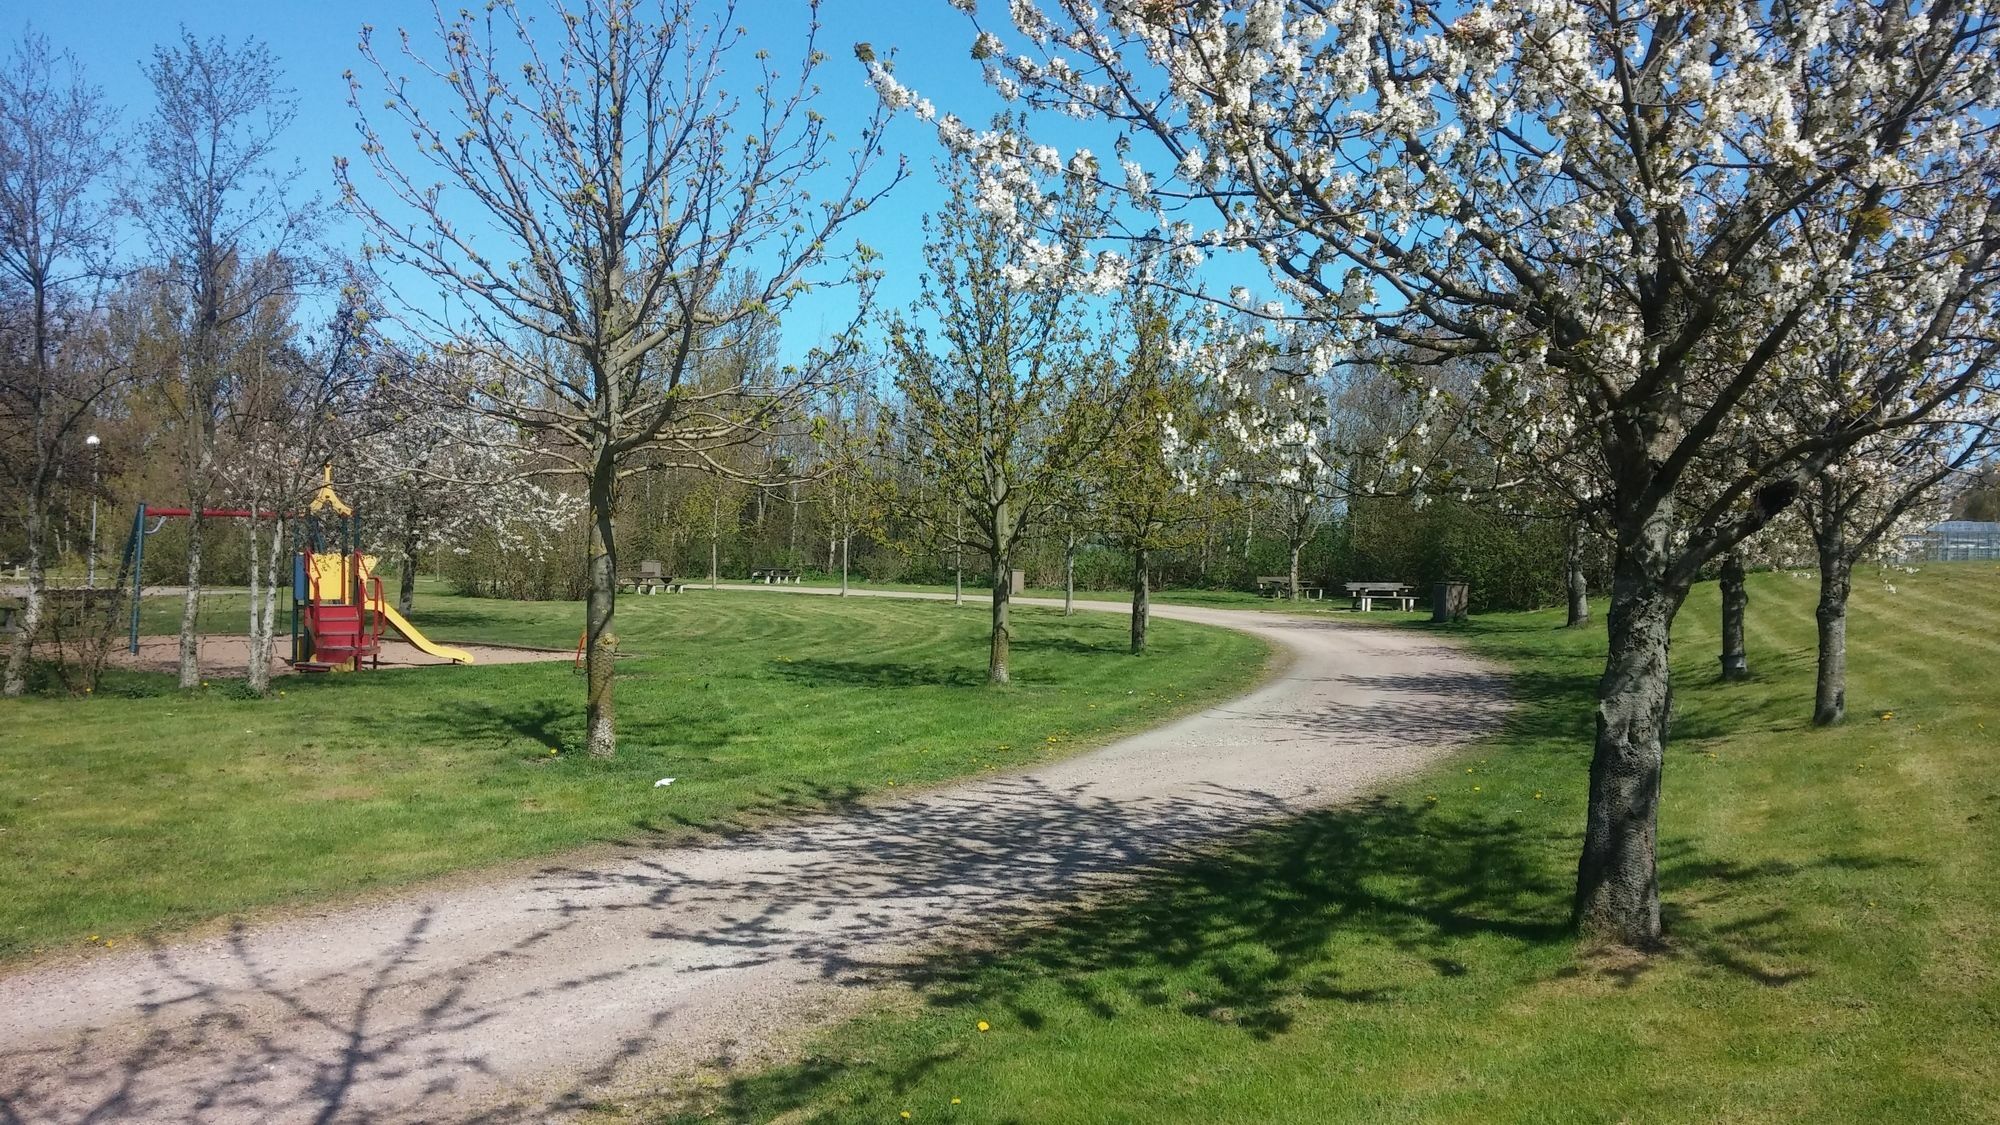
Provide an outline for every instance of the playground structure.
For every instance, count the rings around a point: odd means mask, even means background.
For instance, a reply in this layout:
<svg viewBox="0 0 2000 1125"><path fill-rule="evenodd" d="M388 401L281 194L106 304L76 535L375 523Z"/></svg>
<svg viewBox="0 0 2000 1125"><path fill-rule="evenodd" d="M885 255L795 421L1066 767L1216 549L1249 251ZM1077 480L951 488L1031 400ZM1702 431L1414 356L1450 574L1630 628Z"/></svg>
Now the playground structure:
<svg viewBox="0 0 2000 1125"><path fill-rule="evenodd" d="M306 512L288 515L244 509L202 508L203 518L285 518L291 523L293 548L290 663L297 671L311 673L358 670L378 665L385 626L423 653L457 664L473 664L474 656L466 650L433 642L384 599L381 579L374 574L375 558L359 550L359 517L333 490L330 467ZM186 518L194 514L188 508L158 508L139 503L126 550L132 581L129 651L138 654L145 538L157 532L167 518Z"/></svg>

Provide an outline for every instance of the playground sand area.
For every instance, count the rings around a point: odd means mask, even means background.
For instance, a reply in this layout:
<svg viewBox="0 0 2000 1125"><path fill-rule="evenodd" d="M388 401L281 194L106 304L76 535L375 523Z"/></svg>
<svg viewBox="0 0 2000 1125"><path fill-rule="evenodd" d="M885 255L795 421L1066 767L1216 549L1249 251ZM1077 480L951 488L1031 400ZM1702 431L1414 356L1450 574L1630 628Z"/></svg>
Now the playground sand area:
<svg viewBox="0 0 2000 1125"><path fill-rule="evenodd" d="M177 636L142 636L137 654L120 644L107 655L107 666L140 671L174 673L180 660ZM247 634L205 634L198 638L200 663L205 673L220 676L241 675L251 652ZM484 665L573 660L574 652L493 645L461 644L453 646L472 654L475 664ZM428 655L407 642L384 637L380 643L379 669L450 666L453 662ZM290 636L278 636L271 664L272 674L296 674L287 660Z"/></svg>

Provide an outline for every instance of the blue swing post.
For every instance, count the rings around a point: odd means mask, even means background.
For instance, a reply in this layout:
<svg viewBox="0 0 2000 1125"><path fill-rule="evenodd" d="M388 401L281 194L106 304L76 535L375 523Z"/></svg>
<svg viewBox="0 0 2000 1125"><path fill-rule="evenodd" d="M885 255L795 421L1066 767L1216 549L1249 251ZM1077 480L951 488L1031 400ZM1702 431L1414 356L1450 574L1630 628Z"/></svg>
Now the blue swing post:
<svg viewBox="0 0 2000 1125"><path fill-rule="evenodd" d="M133 586L130 623L129 652L138 654L143 576L143 548L146 535L145 528L147 505L142 501L137 506L133 528L127 552L131 559L131 569Z"/></svg>

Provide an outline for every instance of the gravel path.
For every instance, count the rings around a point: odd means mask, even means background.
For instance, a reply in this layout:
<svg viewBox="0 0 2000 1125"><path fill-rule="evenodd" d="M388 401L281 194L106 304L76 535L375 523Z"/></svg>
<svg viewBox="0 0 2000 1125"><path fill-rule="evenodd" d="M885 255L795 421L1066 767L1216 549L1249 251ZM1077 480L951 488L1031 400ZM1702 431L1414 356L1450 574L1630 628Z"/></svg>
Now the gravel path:
<svg viewBox="0 0 2000 1125"><path fill-rule="evenodd" d="M1504 707L1503 678L1446 643L1420 634L1258 613L1160 605L1155 616L1236 627L1281 644L1293 657L1281 675L1246 697L1072 759L698 845L627 852L488 885L425 890L385 904L341 908L198 942L106 954L0 978L0 1122L169 1121L260 1122L544 1120L603 1091L722 1060L754 1058L764 1047L851 1011L917 950L1148 869L1190 843L1369 792L1494 724Z"/></svg>

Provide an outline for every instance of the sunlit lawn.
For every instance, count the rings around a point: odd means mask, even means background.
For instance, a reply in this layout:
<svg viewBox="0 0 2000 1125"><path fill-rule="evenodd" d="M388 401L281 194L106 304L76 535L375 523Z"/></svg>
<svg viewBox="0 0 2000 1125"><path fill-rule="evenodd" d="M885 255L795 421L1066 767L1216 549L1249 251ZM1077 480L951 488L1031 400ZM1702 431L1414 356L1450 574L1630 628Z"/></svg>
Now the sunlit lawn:
<svg viewBox="0 0 2000 1125"><path fill-rule="evenodd" d="M1676 735L1666 772L1660 858L1672 950L1651 958L1579 951L1565 924L1584 805L1593 684L1601 669L1602 631L1563 632L1553 612L1475 618L1460 635L1513 667L1523 705L1506 732L1380 800L1265 832L1119 901L985 949L937 955L877 1014L822 1036L797 1065L663 1094L637 1116L729 1120L1072 1122L1429 1122L2000 1121L2000 567L1966 563L1864 581L1855 598L1850 722L1836 730L1810 729L1814 581L1785 574L1752 576L1752 683L1717 683L1714 587L1696 590L1677 625Z"/></svg>
<svg viewBox="0 0 2000 1125"><path fill-rule="evenodd" d="M144 931L168 931L258 907L320 900L601 841L658 841L1065 754L1241 690L1259 676L1268 655L1259 641L1228 631L1162 621L1150 656L1131 658L1121 617L1024 610L1017 615L1013 686L985 686L986 614L928 602L695 592L621 600L620 757L598 763L580 754L582 684L568 663L433 668L281 680L281 698L246 700L216 668L207 690L182 696L165 676L111 674L96 698L0 700L0 959ZM573 647L580 606L449 598L431 591L420 600L413 620L437 640ZM216 594L205 602L204 629L241 632L242 595ZM148 631L170 631L179 604L162 598L144 607Z"/></svg>

